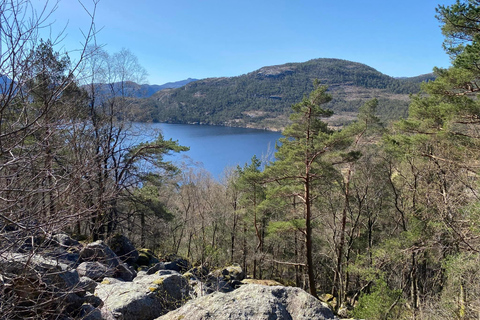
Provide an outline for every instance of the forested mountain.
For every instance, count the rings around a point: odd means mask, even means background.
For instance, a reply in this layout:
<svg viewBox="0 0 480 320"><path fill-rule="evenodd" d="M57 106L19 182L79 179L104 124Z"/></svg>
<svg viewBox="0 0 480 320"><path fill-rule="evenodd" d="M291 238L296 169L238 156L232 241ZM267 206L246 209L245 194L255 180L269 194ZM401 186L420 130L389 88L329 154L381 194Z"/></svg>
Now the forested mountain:
<svg viewBox="0 0 480 320"><path fill-rule="evenodd" d="M313 89L313 80L318 79L327 86L334 99L326 106L338 115L330 121L339 125L350 121L358 109L366 100L376 97L379 101L379 113L383 119L394 119L406 116L410 94L418 92L422 81L433 79L433 74L410 78L397 79L383 74L364 64L338 59L316 59L301 63L289 63L281 65L265 67L247 74L235 77L212 78L195 81L181 88L156 92L148 99L137 101L139 112L136 120L177 123L199 123L266 128L283 128L286 124L292 105Z"/></svg>

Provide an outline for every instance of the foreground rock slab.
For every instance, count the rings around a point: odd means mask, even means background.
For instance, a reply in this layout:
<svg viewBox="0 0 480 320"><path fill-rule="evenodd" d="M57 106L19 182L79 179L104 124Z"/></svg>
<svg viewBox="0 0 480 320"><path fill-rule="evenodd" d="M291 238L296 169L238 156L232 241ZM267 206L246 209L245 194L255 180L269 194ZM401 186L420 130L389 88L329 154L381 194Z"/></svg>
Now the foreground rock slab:
<svg viewBox="0 0 480 320"><path fill-rule="evenodd" d="M123 315L123 320L151 320L180 306L187 301L191 289L187 281L184 277L177 273L165 275L156 274L135 278L133 282L122 282L120 281L112 283L105 281L98 285L95 291L95 295L102 299L104 303L104 308L113 313L118 313Z"/></svg>
<svg viewBox="0 0 480 320"><path fill-rule="evenodd" d="M314 320L337 319L325 303L318 300L300 288L277 286L268 286L253 284L244 285L237 290L227 293L218 292L205 296L190 301L180 308L170 312L156 319L159 320L168 320L187 319L192 320L215 319L256 320L268 320L272 319L283 320Z"/></svg>

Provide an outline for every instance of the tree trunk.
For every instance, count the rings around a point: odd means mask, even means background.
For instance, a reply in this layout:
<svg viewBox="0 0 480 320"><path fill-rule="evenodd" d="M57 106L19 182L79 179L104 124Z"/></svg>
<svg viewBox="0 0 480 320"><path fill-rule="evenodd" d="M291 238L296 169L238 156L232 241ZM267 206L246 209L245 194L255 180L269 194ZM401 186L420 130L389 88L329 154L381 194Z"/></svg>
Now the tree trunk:
<svg viewBox="0 0 480 320"><path fill-rule="evenodd" d="M342 211L342 218L341 223L340 238L338 250L337 263L336 269L337 277L337 308L340 308L344 300L345 296L345 281L343 273L343 259L345 243L345 235L346 229L347 213L349 205L349 201L350 191L349 192L350 183L352 168L350 167L348 171L347 176L345 183L345 200L344 207Z"/></svg>
<svg viewBox="0 0 480 320"><path fill-rule="evenodd" d="M311 210L310 187L310 180L307 167L307 178L304 186L305 190L305 209L306 227L305 238L306 250L307 268L309 288L310 294L317 298L316 284L314 272L313 259L312 229L311 224L312 215Z"/></svg>

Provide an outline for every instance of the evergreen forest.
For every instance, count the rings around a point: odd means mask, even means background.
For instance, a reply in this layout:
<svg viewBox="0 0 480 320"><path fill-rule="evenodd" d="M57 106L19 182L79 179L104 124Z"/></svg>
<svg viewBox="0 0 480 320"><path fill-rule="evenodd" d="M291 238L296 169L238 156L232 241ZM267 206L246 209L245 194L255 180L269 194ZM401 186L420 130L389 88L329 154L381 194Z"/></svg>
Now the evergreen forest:
<svg viewBox="0 0 480 320"><path fill-rule="evenodd" d="M480 0L458 0L453 5L436 7L444 38L444 47L453 62L448 69L435 68L435 77L412 80L387 78L364 65L332 59L289 64L230 79L219 78L194 81L182 89L166 89L141 102L127 83L142 83L146 72L129 49L110 54L104 47L93 46L95 7L91 9L92 27L84 33L80 58L74 61L64 52L58 52L51 40L39 40L39 31L48 16L30 16L30 1L3 1L2 36L8 40L0 53L0 142L0 319L60 319L56 307L59 303L42 282L28 276L29 264L25 264L24 273L12 275L6 253L40 252L51 235L64 233L81 242L104 241L123 234L136 246L160 258L175 256L188 260L194 267L219 268L237 263L251 279L274 280L286 286L295 286L328 303L336 314L360 319L478 319L480 315L480 111ZM165 159L166 155L189 150L176 141L164 139L160 131L154 142L141 142L130 121L139 119L139 110L158 121L174 122L180 112L185 122L200 122L201 102L185 110L151 102L197 92L196 100L209 93L203 83L212 82L221 87L228 81L237 81L235 86L225 85L226 94L218 106L244 102L231 90L243 86L250 96L261 97L236 113L216 111L207 123L224 124L251 112L265 118L270 114L285 116L285 105L279 112L270 101L286 101L289 120L282 122L283 137L275 152L276 162L264 163L253 154L250 162L228 171L219 182L202 170L180 169ZM346 79L365 87L386 90L393 96L416 92L409 101L407 114L404 101L394 109L395 100L376 97L348 100L344 89L341 103L331 107L342 88L334 86L340 79L326 77L295 84L295 69L335 68L347 64L371 74L367 77ZM247 77L281 78L277 92L243 83ZM327 122L339 111L355 112L356 120L335 128ZM298 85L307 88L309 93L296 92ZM378 110L398 110L388 116Z"/></svg>

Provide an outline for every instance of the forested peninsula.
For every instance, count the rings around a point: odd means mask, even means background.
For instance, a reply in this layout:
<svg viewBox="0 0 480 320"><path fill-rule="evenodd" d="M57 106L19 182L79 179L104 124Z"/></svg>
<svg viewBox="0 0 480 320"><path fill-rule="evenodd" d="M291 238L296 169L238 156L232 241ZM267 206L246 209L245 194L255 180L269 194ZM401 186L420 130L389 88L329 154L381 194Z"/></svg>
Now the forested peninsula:
<svg viewBox="0 0 480 320"><path fill-rule="evenodd" d="M146 72L128 49L113 53L96 44L94 23L97 1L87 11L92 19L90 29L85 31L79 58L74 60L51 40L40 40L39 31L50 24L43 14L30 16L31 1L2 2L0 66L0 249L0 319L286 319L478 319L480 314L480 194L479 184L480 156L480 0L458 0L451 6L437 6L437 16L445 37L444 46L453 61L451 66L414 79L394 79L360 63L329 58L264 68L240 77L187 80L181 87L161 90L140 85ZM141 141L132 120L284 128L272 162L264 163L254 154L248 163L229 170L217 181L207 172L192 168L180 168L166 157L189 149L173 139L166 140L160 131L153 141Z"/></svg>

